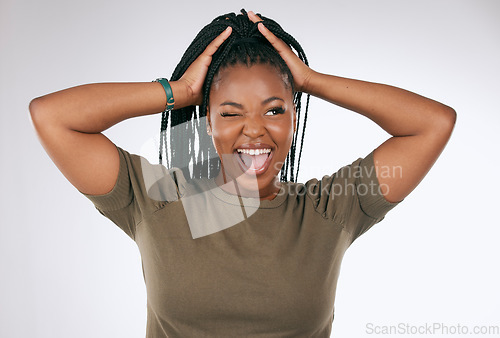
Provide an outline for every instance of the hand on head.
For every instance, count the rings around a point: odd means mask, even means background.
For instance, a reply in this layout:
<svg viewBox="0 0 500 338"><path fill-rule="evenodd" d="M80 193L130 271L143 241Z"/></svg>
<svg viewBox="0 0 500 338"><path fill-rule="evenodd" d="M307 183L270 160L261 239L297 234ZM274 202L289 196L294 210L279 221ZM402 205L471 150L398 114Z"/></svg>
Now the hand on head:
<svg viewBox="0 0 500 338"><path fill-rule="evenodd" d="M190 97L192 97L192 105L201 105L203 97L202 93L203 89L203 84L209 67L212 61L212 57L217 50L230 35L233 27L229 26L225 30L214 39L188 68L179 81L186 85L186 89Z"/></svg>
<svg viewBox="0 0 500 338"><path fill-rule="evenodd" d="M186 139L185 145L200 142L199 152L211 158L215 153L211 144L216 131L209 118L212 106L216 110L212 95L214 90L218 89L227 74L224 70L235 67L272 66L269 70L280 80L280 84L286 91L286 100L291 99L289 111L296 111L302 122L290 123L289 129L294 133L296 126L301 125L300 150L302 145L308 106L307 101L304 114L300 115L301 105L301 92L305 91L308 76L314 73L309 67L305 53L295 38L283 30L277 22L269 18L242 10L242 14L228 13L217 17L200 31L187 49L172 75L170 81L178 81L188 104L169 114L162 113L161 131L165 131L169 125L178 129L189 121L195 124L195 130L207 130L198 140L192 134L181 132L178 137ZM296 148L295 144L299 137L297 133L290 150L290 158L283 167L281 174L281 181L295 181L298 171L301 151L295 156ZM275 107L260 107L265 109L262 113L262 119L278 119ZM271 80L260 77L251 81L261 89L269 85ZM249 100L249 92L244 92L232 96L230 101ZM178 149L171 149L171 157L175 154L192 152L192 149L184 149L181 144ZM218 171L219 165L210 165L209 171L211 176ZM253 102L245 102L252 114L260 108L248 106ZM258 98L264 100L277 95L267 93L266 98ZM196 173L207 171L204 166ZM195 106L199 106L197 114Z"/></svg>
<svg viewBox="0 0 500 338"><path fill-rule="evenodd" d="M286 63L292 73L294 80L295 90L303 92L307 92L307 85L311 76L314 74L314 71L305 64L292 50L289 46L276 36L268 29L267 29L263 23L259 23L258 28L261 33L271 44L275 48ZM254 23L263 22L263 20L256 14L252 11L248 11L247 14L249 19Z"/></svg>
<svg viewBox="0 0 500 338"><path fill-rule="evenodd" d="M232 33L232 27L228 26L225 30L214 39L190 66L179 80L184 84L188 94L192 99L192 105L200 105L202 102L202 88L209 66L212 61L212 57L217 50ZM292 73L294 80L294 84L296 91L307 92L307 85L311 76L313 76L314 71L310 68L294 53L290 47L268 29L263 23L259 23L258 28L260 32L271 44L277 51L286 63ZM248 11L247 14L249 20L255 23L265 21L252 11Z"/></svg>

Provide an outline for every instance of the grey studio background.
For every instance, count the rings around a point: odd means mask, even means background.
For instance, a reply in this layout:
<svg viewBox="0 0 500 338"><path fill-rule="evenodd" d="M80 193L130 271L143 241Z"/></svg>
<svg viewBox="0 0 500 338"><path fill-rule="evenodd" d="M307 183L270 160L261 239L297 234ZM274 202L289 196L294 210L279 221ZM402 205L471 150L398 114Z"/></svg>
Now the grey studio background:
<svg viewBox="0 0 500 338"><path fill-rule="evenodd" d="M390 0L376 1L196 1L124 1L0 0L0 188L0 337L80 338L87 337L144 337L146 328L146 294L138 248L118 227L104 217L60 173L39 144L29 118L28 105L32 98L83 83L150 81L160 76L169 77L188 45L203 26L220 14L239 11L243 7L275 19L303 45L313 69L321 72L402 87L454 107L458 114L457 126L447 148L421 185L381 222L357 240L346 252L338 284L332 337L369 337L368 325L397 325L402 322L414 326L436 323L452 326L500 325L500 300L498 194L500 186L497 176L500 115L498 110L500 43L499 1ZM368 119L312 97L299 181L322 176L366 155L389 136ZM130 153L138 153L142 145L159 131L159 114L126 121L104 132L107 137Z"/></svg>

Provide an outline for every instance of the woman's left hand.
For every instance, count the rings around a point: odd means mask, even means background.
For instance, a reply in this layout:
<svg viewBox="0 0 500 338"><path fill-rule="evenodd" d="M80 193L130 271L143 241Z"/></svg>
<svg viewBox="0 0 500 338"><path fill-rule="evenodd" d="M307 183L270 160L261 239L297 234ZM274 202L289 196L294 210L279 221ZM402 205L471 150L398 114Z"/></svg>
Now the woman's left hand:
<svg viewBox="0 0 500 338"><path fill-rule="evenodd" d="M290 47L265 27L263 23L259 23L258 28L261 33L272 45L278 52L288 66L294 79L294 84L296 91L304 92L308 92L308 85L312 76L314 76L314 71L309 67L294 53ZM263 20L252 11L248 11L248 16L251 21L255 23Z"/></svg>

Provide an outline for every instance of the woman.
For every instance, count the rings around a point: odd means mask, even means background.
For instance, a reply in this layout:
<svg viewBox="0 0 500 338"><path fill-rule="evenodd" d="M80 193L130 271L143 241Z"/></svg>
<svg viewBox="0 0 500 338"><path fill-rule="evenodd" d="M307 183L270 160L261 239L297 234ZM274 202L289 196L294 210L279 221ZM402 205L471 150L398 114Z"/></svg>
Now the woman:
<svg viewBox="0 0 500 338"><path fill-rule="evenodd" d="M243 10L241 15L229 14L219 17L203 29L183 57L170 82L85 85L50 94L33 100L30 106L31 116L41 142L57 166L73 185L93 202L98 210L125 231L139 246L147 290L147 337L232 337L236 336L293 337L329 337L333 320L335 291L342 258L349 245L410 193L430 169L450 137L457 116L451 107L398 88L322 74L311 69L299 45L272 20ZM300 157L295 155L298 128L305 126L306 114L300 116L300 93L313 95L366 116L393 136L365 157L320 180L312 179L303 184L295 183ZM167 148L168 171L116 146L100 132L125 119L164 111L162 122L163 139ZM217 154L217 162L211 154L212 143ZM198 117L194 113L193 106L201 106ZM331 145L320 145L327 155ZM288 45L299 51L297 56Z"/></svg>

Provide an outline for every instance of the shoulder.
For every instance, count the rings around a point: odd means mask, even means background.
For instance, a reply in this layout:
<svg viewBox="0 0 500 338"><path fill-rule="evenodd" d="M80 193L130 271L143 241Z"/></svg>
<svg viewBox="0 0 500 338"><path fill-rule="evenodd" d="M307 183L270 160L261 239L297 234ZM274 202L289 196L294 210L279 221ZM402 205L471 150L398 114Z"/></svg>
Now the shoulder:
<svg viewBox="0 0 500 338"><path fill-rule="evenodd" d="M120 159L120 165L118 177L114 187L110 192L104 195L84 195L90 199L101 209L106 210L114 210L119 209L129 204L133 200L142 207L140 209L148 209L148 205L154 209L160 208L169 202L177 201L184 191L186 183L182 170L175 168L168 169L164 166L160 164L152 164L146 157L132 153L116 145Z"/></svg>
<svg viewBox="0 0 500 338"><path fill-rule="evenodd" d="M373 151L363 158L358 158L351 163L340 168L329 175L325 175L321 178L312 178L304 183L289 183L290 193L303 196L311 202L316 210L328 217L334 218L342 215L341 219L348 218L354 210L361 212L374 219L381 219L387 212L399 203L388 202L384 197L381 191L379 182L377 178L373 156Z"/></svg>

